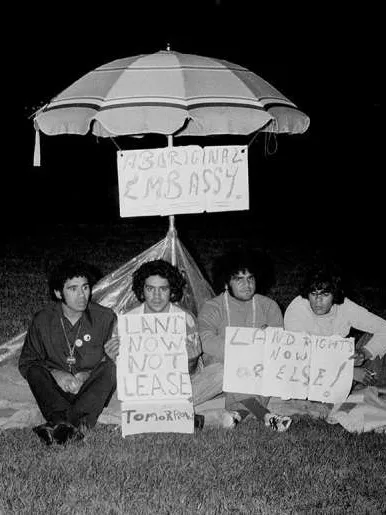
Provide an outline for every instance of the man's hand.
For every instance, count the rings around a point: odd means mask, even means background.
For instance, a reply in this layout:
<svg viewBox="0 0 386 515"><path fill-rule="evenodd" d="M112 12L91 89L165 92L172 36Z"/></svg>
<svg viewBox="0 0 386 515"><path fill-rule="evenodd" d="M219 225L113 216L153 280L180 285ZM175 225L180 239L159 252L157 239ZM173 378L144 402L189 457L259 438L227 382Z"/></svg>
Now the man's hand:
<svg viewBox="0 0 386 515"><path fill-rule="evenodd" d="M80 382L81 386L86 382L89 377L91 373L92 372L86 371L82 371L84 372L79 372L75 374L75 378Z"/></svg>
<svg viewBox="0 0 386 515"><path fill-rule="evenodd" d="M115 362L117 357L119 353L120 341L120 337L118 336L114 336L108 340L104 346L104 350L107 355L111 360Z"/></svg>
<svg viewBox="0 0 386 515"><path fill-rule="evenodd" d="M73 394L77 394L81 387L83 383L75 376L68 372L63 371L59 370L52 370L51 373L58 385L64 392L68 392Z"/></svg>
<svg viewBox="0 0 386 515"><path fill-rule="evenodd" d="M354 367L361 367L366 360L371 359L372 359L372 355L371 354L367 349L363 347L363 348L355 352L349 359L354 359Z"/></svg>
<svg viewBox="0 0 386 515"><path fill-rule="evenodd" d="M353 376L354 380L358 382L367 386L369 386L375 384L376 378L376 374L373 372L369 370L364 367L354 367L354 372Z"/></svg>

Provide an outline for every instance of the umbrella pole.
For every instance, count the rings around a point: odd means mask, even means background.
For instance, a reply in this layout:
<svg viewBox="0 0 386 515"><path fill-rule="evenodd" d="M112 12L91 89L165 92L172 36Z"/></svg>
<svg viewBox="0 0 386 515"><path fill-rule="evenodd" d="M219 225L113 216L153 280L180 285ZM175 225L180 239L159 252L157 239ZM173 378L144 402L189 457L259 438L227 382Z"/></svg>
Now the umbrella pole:
<svg viewBox="0 0 386 515"><path fill-rule="evenodd" d="M170 237L171 241L171 259L172 265L176 266L176 232L174 224L174 215L170 215L169 218L169 227L168 236Z"/></svg>
<svg viewBox="0 0 386 515"><path fill-rule="evenodd" d="M171 239L171 257L172 265L175 266L176 264L176 239L175 220L175 216L173 215L169 215L169 229L168 234ZM168 148L172 148L173 146L173 138L172 134L167 136L168 142Z"/></svg>

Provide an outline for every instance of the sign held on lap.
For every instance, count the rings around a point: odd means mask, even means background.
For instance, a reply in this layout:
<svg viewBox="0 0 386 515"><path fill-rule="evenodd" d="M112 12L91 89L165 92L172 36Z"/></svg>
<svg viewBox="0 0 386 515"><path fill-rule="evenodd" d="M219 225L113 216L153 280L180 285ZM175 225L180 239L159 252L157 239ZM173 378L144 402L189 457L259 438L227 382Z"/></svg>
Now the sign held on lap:
<svg viewBox="0 0 386 515"><path fill-rule="evenodd" d="M306 399L330 403L341 402L346 399L351 389L353 377L353 360L348 358L354 353L354 340L336 335L327 337L311 335L301 332L292 332L277 328L268 327L264 330L255 328L235 327L226 327L226 336L224 371L224 391L255 394L280 397L284 399Z"/></svg>
<svg viewBox="0 0 386 515"><path fill-rule="evenodd" d="M188 368L188 358L186 348L186 316L184 312L170 313L122 315L118 317L118 333L120 337L120 349L117 361L117 395L122 404L122 435L150 432L177 432L192 433L194 429L194 418L191 383Z"/></svg>

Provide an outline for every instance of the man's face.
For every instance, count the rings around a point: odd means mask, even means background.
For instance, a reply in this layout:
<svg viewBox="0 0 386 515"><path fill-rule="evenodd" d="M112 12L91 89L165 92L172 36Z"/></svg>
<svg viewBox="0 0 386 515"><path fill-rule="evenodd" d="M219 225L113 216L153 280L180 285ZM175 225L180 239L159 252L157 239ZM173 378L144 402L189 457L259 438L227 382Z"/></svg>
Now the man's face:
<svg viewBox="0 0 386 515"><path fill-rule="evenodd" d="M65 281L62 292L55 290L55 294L58 299L62 301L62 302L71 313L80 313L84 311L88 304L91 292L90 290L90 286L86 277L75 277Z"/></svg>
<svg viewBox="0 0 386 515"><path fill-rule="evenodd" d="M247 270L241 271L231 277L229 284L232 295L237 299L243 301L250 301L255 293L256 287L255 277Z"/></svg>
<svg viewBox="0 0 386 515"><path fill-rule="evenodd" d="M327 291L323 290L316 290L309 293L308 297L312 311L317 315L324 315L330 312L333 304L333 294Z"/></svg>
<svg viewBox="0 0 386 515"><path fill-rule="evenodd" d="M143 291L145 300L145 312L149 313L154 312L158 313L167 311L169 307L170 299L170 288L168 280L158 275L154 275L147 278L145 282Z"/></svg>

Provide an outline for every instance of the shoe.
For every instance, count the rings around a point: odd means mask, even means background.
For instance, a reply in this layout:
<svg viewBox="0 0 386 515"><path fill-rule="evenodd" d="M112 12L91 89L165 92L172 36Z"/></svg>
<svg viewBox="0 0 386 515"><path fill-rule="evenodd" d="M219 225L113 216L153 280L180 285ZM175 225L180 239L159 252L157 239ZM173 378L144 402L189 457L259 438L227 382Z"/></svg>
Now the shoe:
<svg viewBox="0 0 386 515"><path fill-rule="evenodd" d="M78 432L76 427L71 424L67 422L61 422L55 426L53 430L53 438L56 443L62 445L68 441L76 436Z"/></svg>
<svg viewBox="0 0 386 515"><path fill-rule="evenodd" d="M197 430L202 430L202 429L204 425L205 419L204 415L195 414L194 417L194 428L199 429Z"/></svg>
<svg viewBox="0 0 386 515"><path fill-rule="evenodd" d="M278 415L271 413L267 413L264 418L265 425L278 432L284 432L288 430L292 422L291 418L287 416Z"/></svg>
<svg viewBox="0 0 386 515"><path fill-rule="evenodd" d="M236 411L226 411L223 413L222 422L222 427L228 429L234 429L239 422L240 422L242 418L240 414Z"/></svg>
<svg viewBox="0 0 386 515"><path fill-rule="evenodd" d="M47 445L51 445L54 441L53 434L53 427L48 424L43 424L33 428L33 432Z"/></svg>

